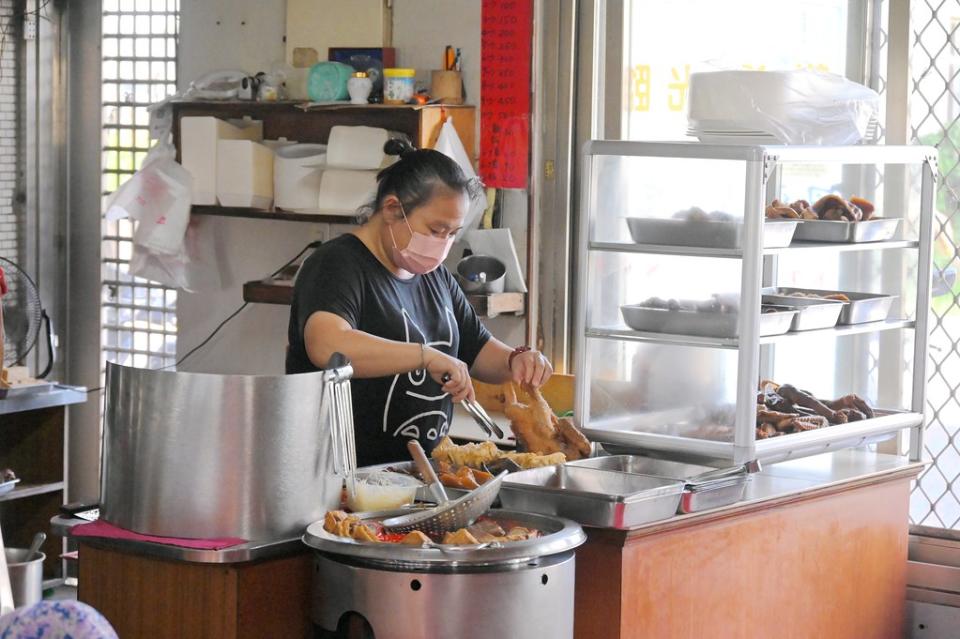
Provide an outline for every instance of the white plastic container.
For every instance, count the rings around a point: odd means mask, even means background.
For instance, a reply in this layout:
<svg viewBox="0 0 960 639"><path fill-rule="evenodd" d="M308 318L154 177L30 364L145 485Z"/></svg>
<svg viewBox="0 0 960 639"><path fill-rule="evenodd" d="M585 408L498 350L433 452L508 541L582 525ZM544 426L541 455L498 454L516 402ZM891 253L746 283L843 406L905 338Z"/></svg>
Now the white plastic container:
<svg viewBox="0 0 960 639"><path fill-rule="evenodd" d="M216 193L221 206L269 209L273 201L273 179L274 157L273 151L261 143L248 140L220 140L218 143Z"/></svg>
<svg viewBox="0 0 960 639"><path fill-rule="evenodd" d="M354 482L346 481L348 495L346 504L355 512L392 510L413 503L419 488L423 486L422 482L410 476L394 472L377 471L356 473Z"/></svg>
<svg viewBox="0 0 960 639"><path fill-rule="evenodd" d="M319 197L322 172L326 162L326 145L314 144L295 144L275 149L274 172L274 204L276 208L294 211L310 211L316 209Z"/></svg>
<svg viewBox="0 0 960 639"><path fill-rule="evenodd" d="M377 171L368 171L337 169L327 169L322 172L320 190L317 203L319 212L332 215L354 215L358 208L372 200L375 194Z"/></svg>
<svg viewBox="0 0 960 639"><path fill-rule="evenodd" d="M370 170L379 169L391 164L396 158L384 154L384 146L391 136L386 129L373 127L359 126L333 126L328 137L327 162L329 168Z"/></svg>
<svg viewBox="0 0 960 639"><path fill-rule="evenodd" d="M217 205L217 171L218 141L223 140L262 140L262 122L251 120L229 122L208 116L195 116L180 119L181 165L190 172L193 178L192 205Z"/></svg>

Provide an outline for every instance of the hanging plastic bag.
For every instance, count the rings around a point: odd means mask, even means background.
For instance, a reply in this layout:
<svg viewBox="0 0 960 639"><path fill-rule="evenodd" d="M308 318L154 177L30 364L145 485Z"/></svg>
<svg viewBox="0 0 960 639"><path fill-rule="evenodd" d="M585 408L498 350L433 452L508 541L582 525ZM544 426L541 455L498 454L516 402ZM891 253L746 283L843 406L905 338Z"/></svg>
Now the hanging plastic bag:
<svg viewBox="0 0 960 639"><path fill-rule="evenodd" d="M106 214L108 220L130 217L138 222L133 239L135 244L156 253L174 255L181 252L184 236L190 217L192 182L192 175L175 161L175 148L167 142L159 142L151 150L140 169L112 195Z"/></svg>
<svg viewBox="0 0 960 639"><path fill-rule="evenodd" d="M448 117L443 124L434 149L453 159L460 167L468 179L478 179L470 159L453 124L452 119ZM482 192L475 197L471 198L470 205L463 226L456 236L459 241L467 230L474 228L487 206L486 198Z"/></svg>
<svg viewBox="0 0 960 639"><path fill-rule="evenodd" d="M191 221L186 231L181 251L176 254L158 254L134 243L129 269L132 275L191 292L218 289L222 287L222 280L213 233L210 222L201 218Z"/></svg>
<svg viewBox="0 0 960 639"><path fill-rule="evenodd" d="M722 142L728 137L768 135L783 144L826 145L846 145L871 140L876 134L880 100L876 91L838 75L803 70L793 71L765 71L725 70L690 74L688 112L690 128L704 141Z"/></svg>

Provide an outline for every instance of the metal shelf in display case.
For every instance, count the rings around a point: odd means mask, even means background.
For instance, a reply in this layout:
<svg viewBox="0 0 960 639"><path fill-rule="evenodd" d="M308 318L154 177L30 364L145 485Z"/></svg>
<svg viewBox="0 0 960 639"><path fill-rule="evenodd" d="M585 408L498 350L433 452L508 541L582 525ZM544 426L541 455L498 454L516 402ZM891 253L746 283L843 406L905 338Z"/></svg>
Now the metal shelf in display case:
<svg viewBox="0 0 960 639"><path fill-rule="evenodd" d="M584 147L578 256L580 266L577 307L576 415L580 425L592 440L652 451L668 457L734 461L785 459L869 443L909 429L911 457L919 460L922 442L932 261L933 195L937 172L935 148L912 146L801 147L593 141ZM832 371L846 364L851 341L900 349L907 359L894 402L864 366L832 375L820 397L833 398L857 391L879 407L875 418L759 440L756 431L757 384L777 369L788 383L792 362L786 353L802 349L802 359L816 358ZM812 274L835 263L838 279L846 278L848 260L869 259L901 265L893 278L885 274L869 291L898 296L898 306L882 321L763 336L760 323L763 287L791 284L777 280L781 260L803 260ZM764 248L764 208L774 199L784 198L800 179L810 179L809 192L829 193L841 189L863 194L848 185L854 175L864 185L874 168L885 180L871 197L885 199L884 217L901 220L894 235L879 241L856 241L862 234L851 232L849 242L792 241L787 247ZM620 314L620 307L634 305L650 291L649 301L667 298L703 300L709 288L735 300L736 330L720 338L630 329ZM628 218L718 220L737 227L733 246L727 233L719 245L690 246L634 242ZM823 166L835 167L843 186L817 183Z"/></svg>

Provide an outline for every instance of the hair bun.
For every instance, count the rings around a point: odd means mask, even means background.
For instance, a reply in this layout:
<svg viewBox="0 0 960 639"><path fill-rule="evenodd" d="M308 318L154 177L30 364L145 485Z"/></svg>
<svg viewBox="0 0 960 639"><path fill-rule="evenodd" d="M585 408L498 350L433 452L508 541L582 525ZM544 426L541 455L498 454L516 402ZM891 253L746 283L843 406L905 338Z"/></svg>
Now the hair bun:
<svg viewBox="0 0 960 639"><path fill-rule="evenodd" d="M401 138L393 138L384 143L384 152L388 155L403 157L406 154L414 151L415 149L410 142Z"/></svg>

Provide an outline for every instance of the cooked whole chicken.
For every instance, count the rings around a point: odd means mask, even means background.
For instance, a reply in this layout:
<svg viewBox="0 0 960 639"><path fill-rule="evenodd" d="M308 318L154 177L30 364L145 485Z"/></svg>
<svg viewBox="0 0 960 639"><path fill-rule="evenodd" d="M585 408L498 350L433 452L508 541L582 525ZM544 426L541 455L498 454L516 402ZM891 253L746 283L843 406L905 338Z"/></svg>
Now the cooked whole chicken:
<svg viewBox="0 0 960 639"><path fill-rule="evenodd" d="M505 404L504 411L511 423L511 427L520 447L524 450L541 454L563 453L568 461L589 457L591 452L590 442L577 428L569 418L558 419L554 414L538 389L528 385L523 385L523 391L529 398L529 403L523 403L518 400L513 384L506 384L505 389Z"/></svg>

